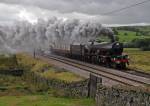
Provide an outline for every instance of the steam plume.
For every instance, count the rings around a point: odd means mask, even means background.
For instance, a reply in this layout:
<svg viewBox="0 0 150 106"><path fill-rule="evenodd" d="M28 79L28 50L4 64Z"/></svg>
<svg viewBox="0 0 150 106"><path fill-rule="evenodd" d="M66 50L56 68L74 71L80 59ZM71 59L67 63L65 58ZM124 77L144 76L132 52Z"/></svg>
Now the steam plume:
<svg viewBox="0 0 150 106"><path fill-rule="evenodd" d="M74 19L70 20L59 19L55 17L54 17L46 21L39 19L37 23L33 25L28 22L17 22L12 26L0 26L0 52L15 52L22 51L31 52L35 49L44 49L49 48L49 45L54 45L58 47L60 47L64 46L68 48L70 47L68 46L74 42L83 43L87 43L90 39L94 39L102 34L103 34L107 36L111 39L113 40L114 38L112 30L108 28L103 27L99 22L86 21L82 21Z"/></svg>

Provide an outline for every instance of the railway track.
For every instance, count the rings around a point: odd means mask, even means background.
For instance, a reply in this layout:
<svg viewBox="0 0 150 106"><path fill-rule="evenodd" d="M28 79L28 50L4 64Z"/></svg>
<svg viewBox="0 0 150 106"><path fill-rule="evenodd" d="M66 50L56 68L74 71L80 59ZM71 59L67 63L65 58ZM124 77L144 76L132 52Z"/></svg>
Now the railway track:
<svg viewBox="0 0 150 106"><path fill-rule="evenodd" d="M109 79L120 83L126 85L133 86L150 87L150 77L145 77L138 75L134 75L132 72L132 74L128 72L123 72L118 70L112 69L107 68L91 64L82 62L77 60L70 59L65 57L53 55L51 54L46 54L38 53L37 55L54 60L64 63L68 65L70 65L86 71L96 75L97 76L104 77Z"/></svg>
<svg viewBox="0 0 150 106"><path fill-rule="evenodd" d="M126 70L122 70L120 71L125 71L127 73L136 75L148 78L150 78L150 73L147 73L142 70L136 70L132 69L128 69Z"/></svg>

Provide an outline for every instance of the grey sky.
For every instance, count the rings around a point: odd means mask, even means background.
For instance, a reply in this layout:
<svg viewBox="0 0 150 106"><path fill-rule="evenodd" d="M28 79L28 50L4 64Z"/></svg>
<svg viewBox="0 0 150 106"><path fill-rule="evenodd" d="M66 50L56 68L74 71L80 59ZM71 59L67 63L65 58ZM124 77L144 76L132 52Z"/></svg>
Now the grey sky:
<svg viewBox="0 0 150 106"><path fill-rule="evenodd" d="M140 2L145 0L0 0L0 22L5 23L21 20L27 20L31 22L35 22L38 18L42 18L46 19L49 17L54 17L52 16L67 18L78 18L84 20L90 19L91 20L97 20L101 21L102 24L124 24L143 23L150 23L150 2L144 4L124 11L109 15L103 15L103 13L109 12L113 10L117 9L136 3Z"/></svg>

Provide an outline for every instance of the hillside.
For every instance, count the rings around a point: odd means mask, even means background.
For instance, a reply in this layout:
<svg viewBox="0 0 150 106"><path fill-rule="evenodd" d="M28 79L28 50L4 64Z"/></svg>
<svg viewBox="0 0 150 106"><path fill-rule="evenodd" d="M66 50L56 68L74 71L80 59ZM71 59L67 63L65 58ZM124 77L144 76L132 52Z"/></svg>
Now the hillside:
<svg viewBox="0 0 150 106"><path fill-rule="evenodd" d="M139 38L137 39L146 38L150 38L150 26L127 26L123 27L114 27L112 28L115 34L116 36L117 34L117 38L118 37L120 42L131 42L133 40Z"/></svg>

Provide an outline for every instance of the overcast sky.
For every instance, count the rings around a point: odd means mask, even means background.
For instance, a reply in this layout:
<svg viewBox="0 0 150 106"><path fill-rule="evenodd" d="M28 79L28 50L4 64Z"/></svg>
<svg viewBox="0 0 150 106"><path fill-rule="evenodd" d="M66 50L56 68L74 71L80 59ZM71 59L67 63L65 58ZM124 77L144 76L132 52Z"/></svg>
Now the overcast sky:
<svg viewBox="0 0 150 106"><path fill-rule="evenodd" d="M127 24L142 23L146 23L146 24L150 23L150 2L140 5L136 7L132 8L113 14L107 15L103 15L103 13L109 12L113 10L119 9L138 2L145 1L143 0L0 0L0 23L7 23L20 20L26 20L32 22L36 22L37 19L40 18L46 19L54 16L62 18L75 18L85 20L97 20L101 21L102 24Z"/></svg>

